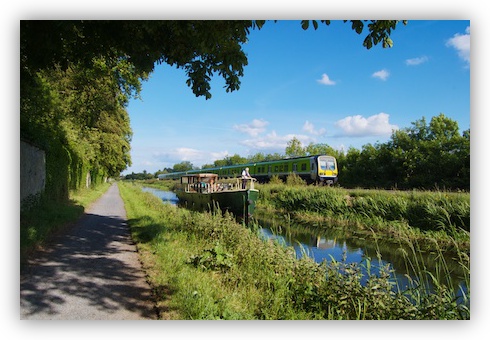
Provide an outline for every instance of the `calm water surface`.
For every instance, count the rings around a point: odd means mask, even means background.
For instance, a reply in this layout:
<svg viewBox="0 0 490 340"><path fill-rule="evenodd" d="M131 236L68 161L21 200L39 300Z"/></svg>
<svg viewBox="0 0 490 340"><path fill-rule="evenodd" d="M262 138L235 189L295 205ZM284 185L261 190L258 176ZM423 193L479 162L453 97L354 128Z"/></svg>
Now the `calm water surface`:
<svg viewBox="0 0 490 340"><path fill-rule="evenodd" d="M452 287L460 297L462 288L463 292L467 291L465 284L464 271L455 254L443 254L443 260L448 270L441 272L441 254L426 252L414 252L408 247L377 239L375 242L372 238L353 235L345 236L344 232L337 230L325 230L317 234L298 230L304 230L305 226L299 227L292 222L279 219L268 219L266 221L259 219L259 231L263 237L274 240L286 246L294 247L297 257L309 256L319 263L325 261L329 262L333 260L338 262L366 264L366 257L371 260L371 273L378 276L381 267L387 267L391 272L391 277L397 283L399 290L404 290L410 287L412 280L420 281L419 273L426 271L439 278L439 282ZM365 284L367 280L366 274L360 283ZM414 271L414 266L422 269ZM362 273L366 273L361 264ZM430 282L426 283L430 288Z"/></svg>
<svg viewBox="0 0 490 340"><path fill-rule="evenodd" d="M173 205L177 205L179 200L175 193L172 192L149 187L142 187L142 191L151 193L160 198L163 202L168 203Z"/></svg>

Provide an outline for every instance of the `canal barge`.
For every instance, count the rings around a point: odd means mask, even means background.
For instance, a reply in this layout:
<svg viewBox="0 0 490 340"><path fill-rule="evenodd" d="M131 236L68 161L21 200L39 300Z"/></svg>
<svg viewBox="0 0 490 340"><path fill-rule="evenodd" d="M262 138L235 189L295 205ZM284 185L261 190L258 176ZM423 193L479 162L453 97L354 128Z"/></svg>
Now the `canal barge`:
<svg viewBox="0 0 490 340"><path fill-rule="evenodd" d="M180 202L188 208L201 211L219 208L223 212L228 211L238 218L243 219L247 225L250 218L254 213L256 201L258 197L259 191L254 188L254 179L248 180L244 188L242 184L242 180L237 178L236 181L218 181L218 175L211 173L199 173L197 174L190 174L182 175L180 179L180 187L176 194Z"/></svg>

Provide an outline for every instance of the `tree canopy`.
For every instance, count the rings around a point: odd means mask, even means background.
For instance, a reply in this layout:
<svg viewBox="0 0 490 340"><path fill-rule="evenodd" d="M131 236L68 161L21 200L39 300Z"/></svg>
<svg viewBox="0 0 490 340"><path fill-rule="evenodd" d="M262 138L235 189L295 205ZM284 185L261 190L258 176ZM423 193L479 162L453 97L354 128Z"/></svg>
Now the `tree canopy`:
<svg viewBox="0 0 490 340"><path fill-rule="evenodd" d="M79 188L89 177L94 181L110 176L116 176L131 163L129 150L132 133L126 107L131 97L138 97L141 90L141 81L146 80L156 65L164 63L184 70L187 76L186 82L196 96L211 98L211 78L216 74L224 79L226 92L238 90L248 59L241 46L246 43L251 30L263 28L267 21L249 20L130 21L126 20L21 20L20 25L20 126L21 138L41 146L46 152L46 164L47 172L46 191L55 198L67 198L69 189ZM394 20L346 21L357 34L366 34L363 44L368 49L379 43L385 48L393 46L390 35L400 21ZM315 30L320 24L329 26L330 20L315 21L301 21L301 27L306 30L311 24Z"/></svg>
<svg viewBox="0 0 490 340"><path fill-rule="evenodd" d="M21 57L21 67L33 71L52 67L58 65L65 69L72 63L80 63L89 67L94 57L126 59L133 66L136 74L147 74L153 71L154 65L164 63L184 69L188 77L187 84L196 96L211 98L210 81L213 74L217 74L225 80L227 92L238 90L240 86L240 79L244 74L244 67L249 63L242 48L251 30L262 28L266 21L250 20L236 20L146 21L109 21L105 20L55 21L41 20L43 21L21 21L20 47ZM369 49L381 42L384 48L393 46L390 35L400 21L397 20L350 20L351 29L359 35L368 30L362 45ZM310 21L302 20L301 27L307 30L310 26ZM319 23L313 19L312 26L317 30ZM321 20L320 24L330 25L330 20Z"/></svg>

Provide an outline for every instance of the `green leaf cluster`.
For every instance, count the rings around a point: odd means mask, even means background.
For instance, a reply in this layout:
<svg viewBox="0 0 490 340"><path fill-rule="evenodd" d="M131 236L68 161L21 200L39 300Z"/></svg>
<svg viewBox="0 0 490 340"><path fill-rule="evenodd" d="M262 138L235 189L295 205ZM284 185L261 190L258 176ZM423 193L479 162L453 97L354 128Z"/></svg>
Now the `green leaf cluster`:
<svg viewBox="0 0 490 340"><path fill-rule="evenodd" d="M260 29L265 25L266 20L76 20L54 21L49 20L35 21L23 20L21 24L20 45L21 67L33 70L52 68L55 64L65 69L72 63L79 63L90 68L93 58L124 58L132 65L137 73L151 73L155 65L164 63L183 69L188 77L186 83L196 96L203 96L207 99L211 98L210 83L212 77L215 73L224 79L226 93L240 89L240 79L244 74L244 68L248 63L247 57L241 46L247 42L251 30ZM399 21L395 20L370 20L368 26L369 33L364 42L364 47L369 48L381 42L384 47L392 47L392 42L389 36ZM360 35L362 32L366 21L352 20L352 29ZM309 21L300 22L303 29L309 28ZM313 28L318 29L318 21L312 20ZM330 20L320 20L322 24L329 25Z"/></svg>

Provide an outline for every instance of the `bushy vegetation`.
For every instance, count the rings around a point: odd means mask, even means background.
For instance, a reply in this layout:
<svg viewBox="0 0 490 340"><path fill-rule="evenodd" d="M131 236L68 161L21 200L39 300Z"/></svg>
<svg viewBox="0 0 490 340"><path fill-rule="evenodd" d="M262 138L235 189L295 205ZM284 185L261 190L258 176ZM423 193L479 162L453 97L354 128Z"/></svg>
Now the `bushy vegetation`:
<svg viewBox="0 0 490 340"><path fill-rule="evenodd" d="M470 129L466 130L460 133L458 123L448 118L443 113L432 118L428 124L424 118L412 123L411 127L392 132L391 141L374 145L367 144L360 150L353 148L349 149L345 155L338 154L339 174L339 182L341 186L351 188L359 187L368 188L384 188L415 189L470 190Z"/></svg>
<svg viewBox="0 0 490 340"><path fill-rule="evenodd" d="M413 319L469 319L469 311L464 304L456 304L453 291L442 284L435 286L435 294L427 295L424 288L405 292L397 292L389 278L389 269L385 268L381 275L368 275L367 284L361 284L361 266L370 273L370 260L366 258L361 264L348 264L343 261L318 264L308 257L296 260L293 250L270 241L264 241L254 231L239 224L229 215L193 212L163 203L153 195L141 192L138 186L127 183L119 183L133 237L136 241L156 297L162 318L185 319Z"/></svg>
<svg viewBox="0 0 490 340"><path fill-rule="evenodd" d="M125 108L133 91L139 90L139 82L135 79L126 77L124 81L118 74L131 67L122 60L99 59L95 59L88 65L71 64L65 69L57 67L36 71L24 67L21 73L21 93L20 128L21 138L36 145L46 152L46 182L45 193L50 199L62 201L67 199L69 190L77 190L86 186L88 177L90 183L97 185L107 178L116 176L130 164L130 142L132 133L129 123L129 117Z"/></svg>

